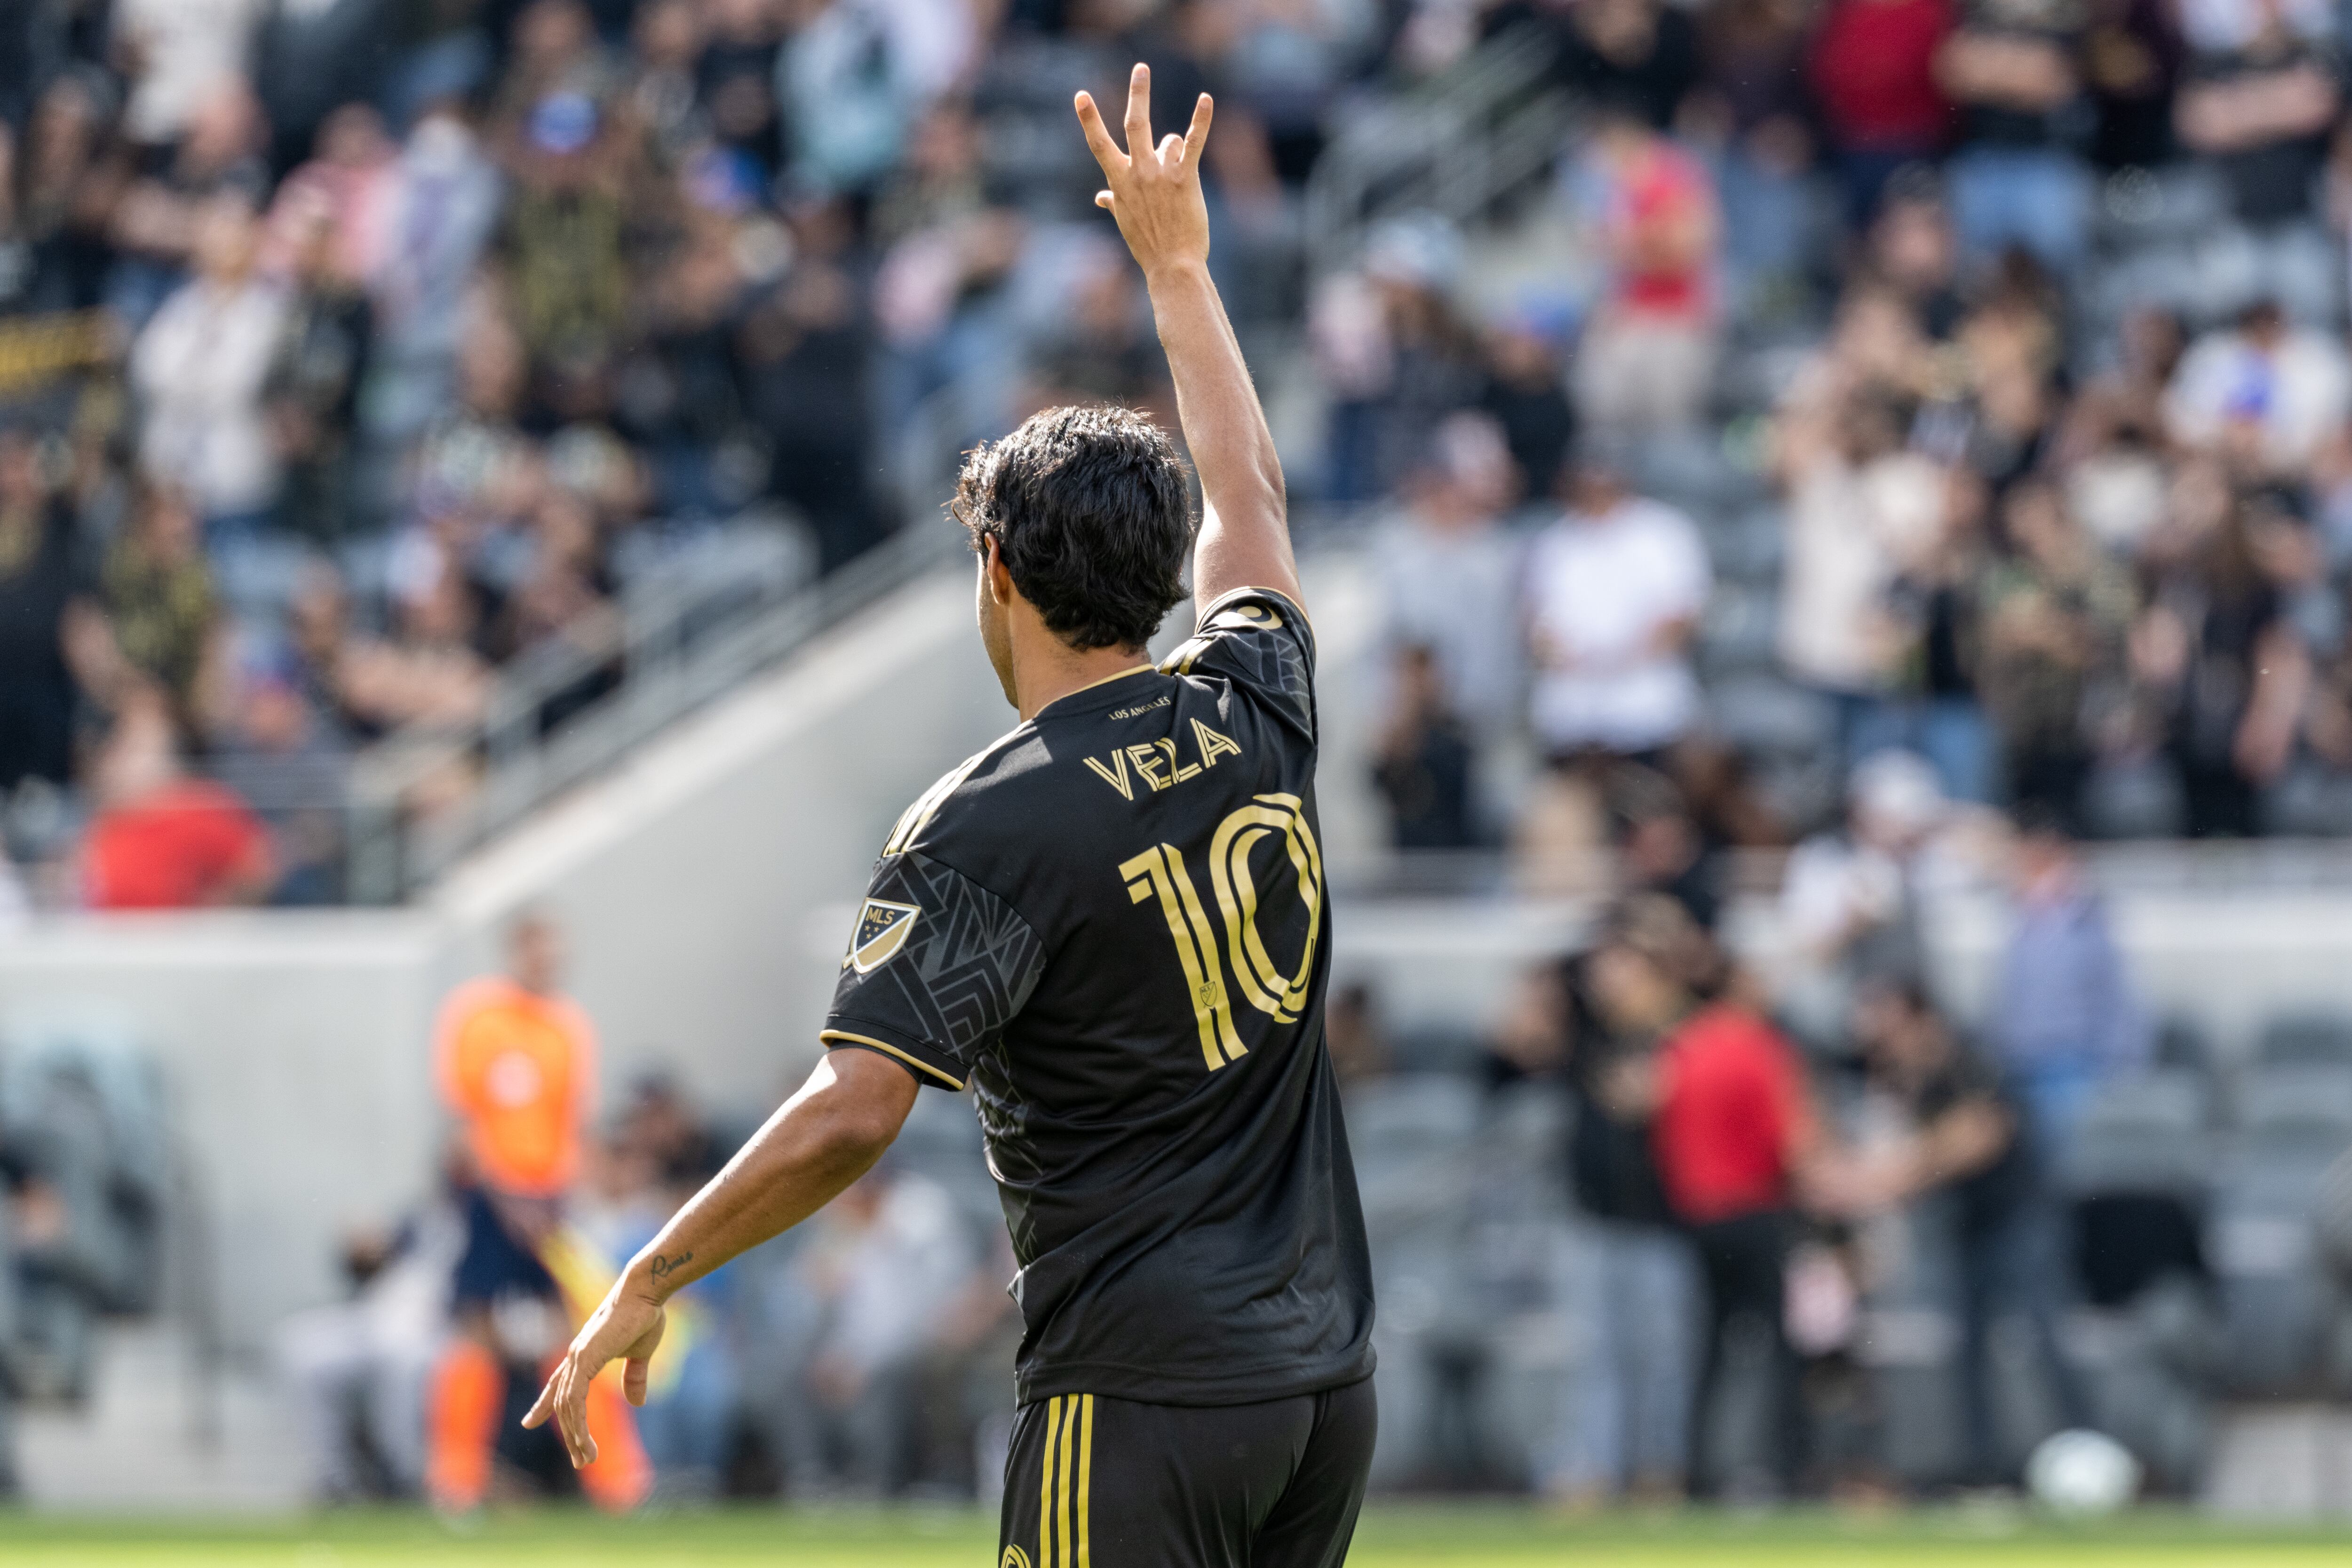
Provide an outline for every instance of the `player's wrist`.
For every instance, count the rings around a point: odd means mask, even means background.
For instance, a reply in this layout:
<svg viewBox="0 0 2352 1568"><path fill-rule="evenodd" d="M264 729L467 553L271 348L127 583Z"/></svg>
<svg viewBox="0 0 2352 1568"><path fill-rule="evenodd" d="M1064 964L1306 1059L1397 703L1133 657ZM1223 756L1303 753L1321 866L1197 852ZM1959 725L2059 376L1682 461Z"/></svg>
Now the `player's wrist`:
<svg viewBox="0 0 2352 1568"><path fill-rule="evenodd" d="M1209 278L1206 255L1187 255L1154 258L1141 264L1148 288L1155 291L1164 288L1207 282Z"/></svg>
<svg viewBox="0 0 2352 1568"><path fill-rule="evenodd" d="M664 1306L672 1295L686 1283L683 1268L692 1258L692 1251L679 1248L662 1250L650 1247L631 1260L622 1274L621 1286L623 1292L656 1307Z"/></svg>

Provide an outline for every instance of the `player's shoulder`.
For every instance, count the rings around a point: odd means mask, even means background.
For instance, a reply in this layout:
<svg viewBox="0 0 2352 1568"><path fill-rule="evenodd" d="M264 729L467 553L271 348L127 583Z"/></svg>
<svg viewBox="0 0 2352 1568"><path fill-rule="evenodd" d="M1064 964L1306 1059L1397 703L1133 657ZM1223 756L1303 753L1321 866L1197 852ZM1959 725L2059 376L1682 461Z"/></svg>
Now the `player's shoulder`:
<svg viewBox="0 0 2352 1568"><path fill-rule="evenodd" d="M1288 595L1273 588L1244 586L1226 591L1199 611L1192 642L1220 635L1283 634L1311 647L1313 637L1311 623L1303 608ZM1161 664L1164 670L1177 662L1184 650L1181 647Z"/></svg>
<svg viewBox="0 0 2352 1568"><path fill-rule="evenodd" d="M898 816L881 851L883 858L909 852L935 856L952 846L971 844L975 835L993 837L1027 816L1021 807L1037 805L1039 791L1047 777L1035 725L1025 721L946 772L913 801Z"/></svg>
<svg viewBox="0 0 2352 1568"><path fill-rule="evenodd" d="M1223 594L1200 611L1193 634L1160 662L1161 672L1181 677L1220 677L1255 690L1311 719L1316 649L1312 626L1303 608L1285 594L1268 587L1242 587Z"/></svg>

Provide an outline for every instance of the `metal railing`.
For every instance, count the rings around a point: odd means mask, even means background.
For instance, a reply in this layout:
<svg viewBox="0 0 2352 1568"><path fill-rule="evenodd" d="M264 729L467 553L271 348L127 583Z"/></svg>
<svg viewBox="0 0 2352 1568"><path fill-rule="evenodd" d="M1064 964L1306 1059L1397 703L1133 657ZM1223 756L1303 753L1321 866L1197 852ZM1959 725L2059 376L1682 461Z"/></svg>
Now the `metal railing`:
<svg viewBox="0 0 2352 1568"><path fill-rule="evenodd" d="M355 756L341 803L344 900L358 904L399 903L470 851L560 794L614 764L623 754L789 654L821 632L955 552L956 535L931 518L920 518L844 568L813 581L804 570L721 578L690 572L628 597L618 609L551 638L502 670L480 721L462 728L402 731Z"/></svg>
<svg viewBox="0 0 2352 1568"><path fill-rule="evenodd" d="M1464 226L1484 222L1505 198L1544 172L1558 155L1574 117L1570 100L1548 81L1551 48L1536 28L1521 26L1487 41L1444 72L1401 97L1385 96L1344 120L1312 171L1305 204L1309 268L1318 275L1346 265L1360 253L1368 231L1387 217L1429 211Z"/></svg>

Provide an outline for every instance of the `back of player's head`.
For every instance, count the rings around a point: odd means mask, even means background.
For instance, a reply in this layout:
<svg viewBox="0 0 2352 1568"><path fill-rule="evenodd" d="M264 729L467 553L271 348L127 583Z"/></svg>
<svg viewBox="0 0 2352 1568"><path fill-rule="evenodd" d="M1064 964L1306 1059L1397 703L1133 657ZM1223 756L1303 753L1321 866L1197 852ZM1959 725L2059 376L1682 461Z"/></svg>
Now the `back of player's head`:
<svg viewBox="0 0 2352 1568"><path fill-rule="evenodd" d="M965 461L950 510L971 532L976 551L992 539L1015 586L1052 631L1076 648L1142 647L1184 593L1181 574L1194 531L1185 466L1167 434L1139 413L1109 405L1051 408L1034 415L1008 437L975 449Z"/></svg>

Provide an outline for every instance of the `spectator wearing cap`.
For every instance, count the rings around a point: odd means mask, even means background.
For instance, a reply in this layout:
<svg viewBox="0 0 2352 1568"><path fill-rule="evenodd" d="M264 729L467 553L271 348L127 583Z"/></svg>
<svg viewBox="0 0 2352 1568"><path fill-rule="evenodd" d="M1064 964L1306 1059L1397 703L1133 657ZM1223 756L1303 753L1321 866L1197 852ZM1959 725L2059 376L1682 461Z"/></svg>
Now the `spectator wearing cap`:
<svg viewBox="0 0 2352 1568"><path fill-rule="evenodd" d="M2132 988L2100 900L2061 816L2039 807L2021 814L2012 858L2013 924L1999 966L1990 1016L1990 1043L2030 1112L2030 1131L2045 1152L2063 1148L2100 1083L2143 1069L2152 1048L2148 1020Z"/></svg>
<svg viewBox="0 0 2352 1568"><path fill-rule="evenodd" d="M1308 336L1323 380L1331 394L1326 458L1325 497L1335 503L1360 502L1391 493L1428 432L1443 416L1475 401L1478 387L1475 342L1458 317L1452 298L1463 261L1462 237L1453 226L1432 214L1387 220L1370 236L1362 268L1325 279L1309 304Z"/></svg>
<svg viewBox="0 0 2352 1568"><path fill-rule="evenodd" d="M1858 988L1872 982L1905 983L1924 977L1927 963L1921 904L1925 883L1933 873L1933 843L1950 815L1932 768L1916 754L1891 750L1872 754L1856 766L1849 778L1845 820L1841 828L1807 838L1791 852L1783 879L1780 910L1794 959L1781 990L1783 1012L1807 1037L1827 1043L1843 1028Z"/></svg>
<svg viewBox="0 0 2352 1568"><path fill-rule="evenodd" d="M1501 526L1502 514L1512 500L1515 477L1505 437L1491 417L1467 411L1450 416L1429 436L1405 478L1402 504L1378 535L1372 553L1381 591L1385 639L1391 647L1420 644L1433 652L1446 706L1477 734L1491 742L1514 727L1524 696L1524 649L1516 626L1521 548Z"/></svg>
<svg viewBox="0 0 2352 1568"><path fill-rule="evenodd" d="M614 349L629 302L628 279L622 248L627 219L616 161L618 149L597 102L584 92L568 89L550 93L530 106L509 166L513 181L499 246L511 276L517 323L534 364L593 381Z"/></svg>
<svg viewBox="0 0 2352 1568"><path fill-rule="evenodd" d="M1699 712L1699 690L1688 647L1711 587L1710 569L1696 527L1680 511L1630 492L1625 477L1628 452L1622 439L1597 431L1581 439L1566 476L1565 510L1534 542L1525 574L1526 609L1535 675L1529 712L1537 741L1557 765L1595 755L1652 759L1690 730Z"/></svg>

